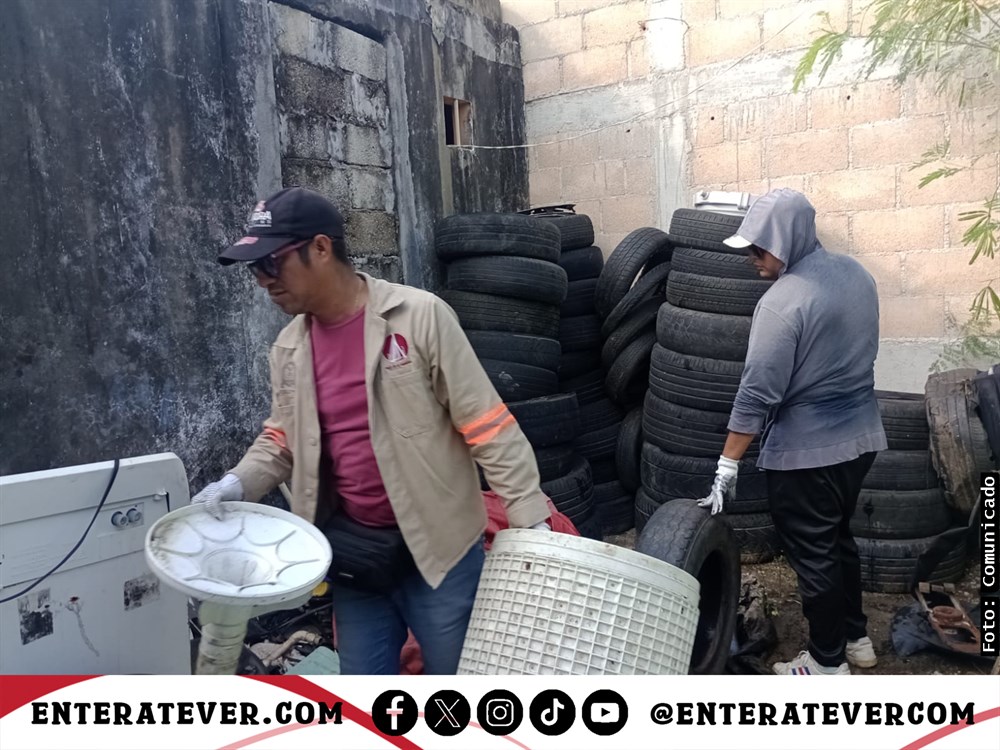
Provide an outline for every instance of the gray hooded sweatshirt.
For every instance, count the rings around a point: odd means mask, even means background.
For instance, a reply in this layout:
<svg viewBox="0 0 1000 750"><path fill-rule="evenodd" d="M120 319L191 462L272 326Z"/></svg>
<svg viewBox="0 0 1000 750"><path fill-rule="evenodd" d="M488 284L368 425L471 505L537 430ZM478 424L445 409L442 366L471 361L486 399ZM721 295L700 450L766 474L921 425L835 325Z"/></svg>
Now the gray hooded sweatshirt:
<svg viewBox="0 0 1000 750"><path fill-rule="evenodd" d="M874 366L879 340L878 296L874 280L858 262L847 256L827 252L816 239L815 210L802 193L782 188L763 195L750 208L738 231L739 236L766 250L785 264L779 277L760 300L754 313L745 367L728 426L731 431L754 434L764 431L758 466L773 470L791 470L835 465L887 447L874 392Z"/></svg>

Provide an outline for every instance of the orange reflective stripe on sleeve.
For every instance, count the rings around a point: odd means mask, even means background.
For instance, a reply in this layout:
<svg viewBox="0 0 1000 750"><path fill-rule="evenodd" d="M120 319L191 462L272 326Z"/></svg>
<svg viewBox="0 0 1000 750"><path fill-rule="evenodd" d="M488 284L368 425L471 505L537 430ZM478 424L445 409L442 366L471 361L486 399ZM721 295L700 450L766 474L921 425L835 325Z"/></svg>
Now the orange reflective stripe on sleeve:
<svg viewBox="0 0 1000 750"><path fill-rule="evenodd" d="M478 418L459 428L460 432L468 445L472 446L479 445L488 441L494 437L507 426L515 422L514 418L508 410L505 404L501 403Z"/></svg>
<svg viewBox="0 0 1000 750"><path fill-rule="evenodd" d="M269 438L283 449L288 450L286 435L283 431L273 428L267 427L263 429L263 435Z"/></svg>

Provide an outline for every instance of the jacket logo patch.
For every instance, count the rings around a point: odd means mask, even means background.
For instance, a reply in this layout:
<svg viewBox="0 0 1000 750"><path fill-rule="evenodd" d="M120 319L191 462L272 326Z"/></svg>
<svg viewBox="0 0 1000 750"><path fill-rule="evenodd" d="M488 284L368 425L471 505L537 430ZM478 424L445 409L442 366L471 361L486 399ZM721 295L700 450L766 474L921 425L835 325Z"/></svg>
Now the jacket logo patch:
<svg viewBox="0 0 1000 750"><path fill-rule="evenodd" d="M388 363L388 367L392 368L407 364L410 360L408 356L408 344L405 338L401 334L395 333L386 337L382 351L383 356Z"/></svg>

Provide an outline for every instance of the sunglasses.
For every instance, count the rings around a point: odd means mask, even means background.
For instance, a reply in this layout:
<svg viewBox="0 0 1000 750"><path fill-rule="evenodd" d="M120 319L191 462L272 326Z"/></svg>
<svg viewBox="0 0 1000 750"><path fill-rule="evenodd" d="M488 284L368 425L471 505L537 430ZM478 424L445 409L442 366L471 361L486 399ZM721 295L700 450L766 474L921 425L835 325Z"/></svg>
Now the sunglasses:
<svg viewBox="0 0 1000 750"><path fill-rule="evenodd" d="M248 268L251 274L259 278L263 276L271 278L278 278L280 274L282 263L280 259L292 252L308 245L313 241L311 239L307 239L284 246L270 254L248 264Z"/></svg>

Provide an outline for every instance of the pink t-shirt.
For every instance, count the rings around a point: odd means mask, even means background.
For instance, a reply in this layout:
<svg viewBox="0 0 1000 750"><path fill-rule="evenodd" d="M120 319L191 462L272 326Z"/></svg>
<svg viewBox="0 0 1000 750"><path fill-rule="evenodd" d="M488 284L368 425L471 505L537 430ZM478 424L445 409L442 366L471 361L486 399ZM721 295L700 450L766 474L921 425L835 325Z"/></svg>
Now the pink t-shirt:
<svg viewBox="0 0 1000 750"><path fill-rule="evenodd" d="M324 451L331 460L333 489L340 495L344 512L355 521L373 527L396 526L396 521L376 461L371 443L365 382L364 329L364 307L358 313L342 323L326 327L313 318L310 330L318 410Z"/></svg>

